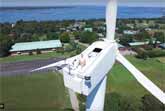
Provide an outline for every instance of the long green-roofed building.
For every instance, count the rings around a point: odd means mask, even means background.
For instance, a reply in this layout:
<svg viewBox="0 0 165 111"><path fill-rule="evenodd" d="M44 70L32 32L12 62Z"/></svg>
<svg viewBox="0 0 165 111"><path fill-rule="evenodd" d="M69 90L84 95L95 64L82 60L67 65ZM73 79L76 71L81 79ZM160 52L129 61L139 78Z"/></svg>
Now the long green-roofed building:
<svg viewBox="0 0 165 111"><path fill-rule="evenodd" d="M24 54L28 54L33 52L37 52L35 51L39 50L43 52L53 51L62 47L62 44L60 40L50 40L48 41L43 41L29 42L17 43L13 45L10 51L11 53L11 55Z"/></svg>

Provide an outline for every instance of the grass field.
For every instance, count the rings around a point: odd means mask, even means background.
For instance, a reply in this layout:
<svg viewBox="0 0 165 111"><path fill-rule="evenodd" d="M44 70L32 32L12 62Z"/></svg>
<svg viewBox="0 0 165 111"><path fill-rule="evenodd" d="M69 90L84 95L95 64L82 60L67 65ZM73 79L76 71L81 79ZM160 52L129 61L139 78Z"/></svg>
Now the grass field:
<svg viewBox="0 0 165 111"><path fill-rule="evenodd" d="M2 97L3 103L5 103L5 111L30 111L55 111L60 111L69 108L71 108L69 100L69 97L65 88L63 84L63 80L62 75L55 74L51 73L46 73L42 74L37 74L20 76L6 77L0 80L2 80L2 88L1 92L3 96Z"/></svg>
<svg viewBox="0 0 165 111"><path fill-rule="evenodd" d="M67 109L71 108L67 91L64 87L63 82L62 76L52 73L45 73L43 74L37 74L20 76L4 77L0 77L2 89L1 90L2 96L3 94L2 99L6 106L6 110L5 111L39 111L58 111L63 110L68 111ZM115 65L108 76L107 93L116 92L124 96L129 98L137 104L140 104L140 98L145 95L144 94L148 93L131 75L125 68L118 63L115 64ZM162 63L157 60L157 58L154 58L146 60L137 59L137 58L130 56L126 57L138 68L149 78L155 83L163 90L165 90L165 64Z"/></svg>

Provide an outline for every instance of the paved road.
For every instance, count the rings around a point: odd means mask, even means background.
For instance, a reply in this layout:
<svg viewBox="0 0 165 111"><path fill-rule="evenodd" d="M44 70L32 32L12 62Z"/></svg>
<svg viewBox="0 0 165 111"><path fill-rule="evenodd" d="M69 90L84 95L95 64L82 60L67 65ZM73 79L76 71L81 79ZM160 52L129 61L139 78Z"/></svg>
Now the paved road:
<svg viewBox="0 0 165 111"><path fill-rule="evenodd" d="M26 61L22 62L6 63L0 63L0 69L1 67L0 71L0 75L11 75L26 74L30 74L30 71L37 68L53 63L61 60L65 58L52 58L50 59L42 60ZM47 68L46 70L42 70L42 72L44 71L46 72L52 70L50 69L48 70Z"/></svg>

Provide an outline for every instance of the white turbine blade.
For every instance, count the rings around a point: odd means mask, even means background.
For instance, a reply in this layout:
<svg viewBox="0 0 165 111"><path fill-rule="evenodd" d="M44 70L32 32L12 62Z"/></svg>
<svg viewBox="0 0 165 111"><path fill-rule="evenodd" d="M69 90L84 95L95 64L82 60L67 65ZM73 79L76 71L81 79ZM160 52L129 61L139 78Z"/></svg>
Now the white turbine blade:
<svg viewBox="0 0 165 111"><path fill-rule="evenodd" d="M57 66L61 65L65 63L63 59L62 61L61 61L47 65L33 70L30 72L33 72L45 69Z"/></svg>
<svg viewBox="0 0 165 111"><path fill-rule="evenodd" d="M113 41L114 40L115 32L116 25L117 11L117 0L109 0L106 8L106 26L107 24L106 28L107 26L106 30L107 28L106 33L106 37L108 40L112 40Z"/></svg>
<svg viewBox="0 0 165 111"><path fill-rule="evenodd" d="M163 91L159 88L150 80L145 76L137 69L126 59L119 53L117 55L117 60L127 68L137 80L141 85L145 88L153 95L164 104L165 104L165 95Z"/></svg>

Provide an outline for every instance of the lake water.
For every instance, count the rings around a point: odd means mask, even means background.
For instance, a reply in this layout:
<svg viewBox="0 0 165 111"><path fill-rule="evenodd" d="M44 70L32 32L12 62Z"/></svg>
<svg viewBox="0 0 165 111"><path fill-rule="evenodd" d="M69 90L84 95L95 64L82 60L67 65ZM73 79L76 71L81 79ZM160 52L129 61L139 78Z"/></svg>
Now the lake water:
<svg viewBox="0 0 165 111"><path fill-rule="evenodd" d="M0 21L1 23L8 22L15 22L22 19L22 20L26 21L35 20L39 21L58 20L67 20L74 19L78 20L83 19L95 19L104 18L105 14L105 7L97 6L75 6L77 7L73 7L47 8L29 8L31 9L25 8L20 8L22 9L14 8L10 9L12 8L5 9L1 8L0 11ZM165 10L165 6L164 8L160 7L119 7L118 14L118 18L153 18L162 17L163 15L163 10Z"/></svg>

